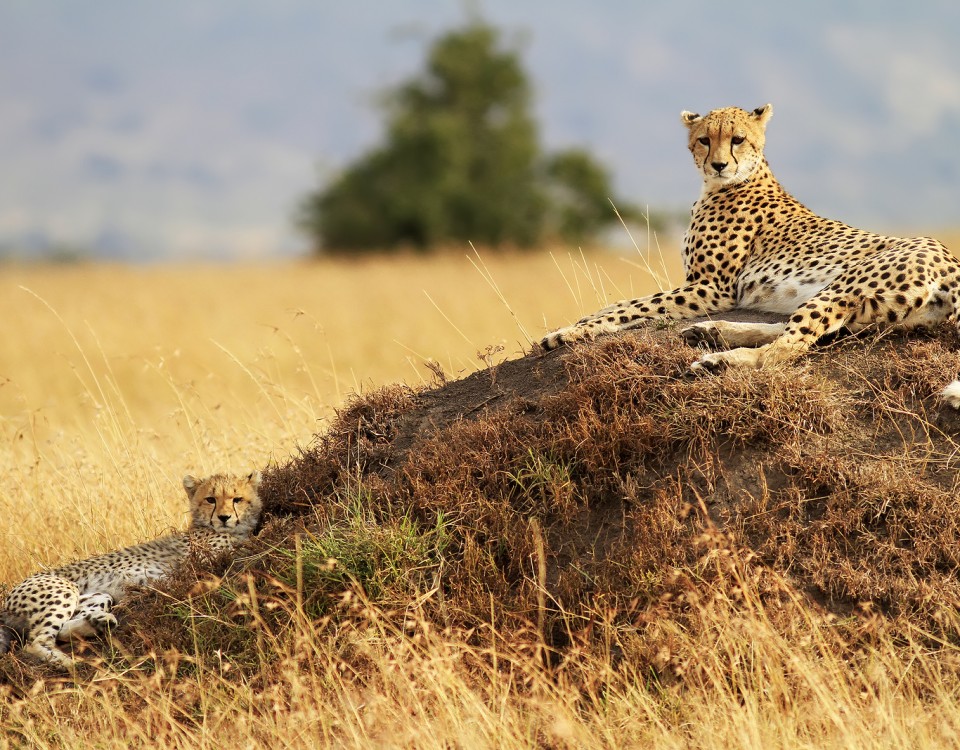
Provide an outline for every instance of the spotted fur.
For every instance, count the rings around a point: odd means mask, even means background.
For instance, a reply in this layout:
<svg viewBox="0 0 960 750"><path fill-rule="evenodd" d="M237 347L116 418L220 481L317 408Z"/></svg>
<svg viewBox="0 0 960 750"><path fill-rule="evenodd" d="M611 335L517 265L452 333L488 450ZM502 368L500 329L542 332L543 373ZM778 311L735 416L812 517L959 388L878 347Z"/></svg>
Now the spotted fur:
<svg viewBox="0 0 960 750"><path fill-rule="evenodd" d="M899 326L910 328L956 319L960 310L960 267L946 248L935 239L882 236L816 215L784 190L774 176L763 154L766 125L773 112L770 104L748 112L738 108L717 109L704 116L684 111L680 117L688 130L689 148L703 179L701 196L692 208L690 225L683 242L685 281L681 287L640 298L620 301L546 336L540 344L547 350L584 337L636 327L652 319L682 320L740 309L790 314L786 324L751 324L714 321L695 324L682 332L689 343L729 348L702 355L690 369L714 371L726 366L760 367L764 363L787 360L805 353L819 338L843 328L855 331L871 326ZM960 409L960 381L954 381L941 393L946 403Z"/></svg>
<svg viewBox="0 0 960 750"><path fill-rule="evenodd" d="M131 585L143 585L170 575L193 548L223 551L248 538L258 523L262 507L258 493L259 471L245 476L215 475L202 479L186 476L183 485L188 497L192 521L188 531L170 535L35 574L14 587L7 596L2 616L5 627L0 642L0 652L7 651L12 632L19 634L25 643L23 654L63 667L69 667L74 661L57 646L57 642L102 632L116 625L117 621L111 610Z"/></svg>

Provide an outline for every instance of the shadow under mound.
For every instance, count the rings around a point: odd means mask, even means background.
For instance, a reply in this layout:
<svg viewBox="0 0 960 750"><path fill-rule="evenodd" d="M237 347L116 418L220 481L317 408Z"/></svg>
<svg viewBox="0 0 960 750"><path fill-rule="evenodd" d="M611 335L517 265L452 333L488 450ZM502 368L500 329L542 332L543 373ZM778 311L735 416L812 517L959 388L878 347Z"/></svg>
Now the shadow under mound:
<svg viewBox="0 0 960 750"><path fill-rule="evenodd" d="M657 622L675 621L696 632L698 603L715 600L771 603L770 616L786 630L801 629L812 611L825 618L842 616L851 633L865 633L881 619L890 627L918 628L938 638L956 639L952 614L960 601L960 509L957 505L960 418L937 402L935 393L960 372L960 338L954 330L852 337L821 347L795 364L695 378L684 375L696 354L671 326L634 331L547 353L534 353L427 391L391 386L351 400L325 432L286 464L266 471L261 492L271 515L293 519L270 524L246 557L218 571L234 582L234 594L196 593L198 573L187 569L160 595L143 595L126 614L149 647L189 646L168 616L171 602L205 596L211 622L253 622L242 602L297 598L297 608L327 629L359 616L359 602L373 603L401 623L411 619L466 631L489 626L503 637L527 635L557 650L594 643L603 628L617 628L619 645L655 662ZM216 647L236 656L253 647L239 635L233 645L216 638Z"/></svg>

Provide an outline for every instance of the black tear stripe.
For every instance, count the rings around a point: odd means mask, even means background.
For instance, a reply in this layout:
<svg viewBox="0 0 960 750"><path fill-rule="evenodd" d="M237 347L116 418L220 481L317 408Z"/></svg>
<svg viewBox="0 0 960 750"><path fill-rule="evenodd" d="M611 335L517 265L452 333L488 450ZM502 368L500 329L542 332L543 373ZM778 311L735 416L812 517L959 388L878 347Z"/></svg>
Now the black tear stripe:
<svg viewBox="0 0 960 750"><path fill-rule="evenodd" d="M734 174L736 174L739 165L739 161L734 154L734 150L733 146L732 139L736 134L735 128L730 135L730 144L729 148L730 158L735 165ZM728 123L731 127L735 127L732 120Z"/></svg>

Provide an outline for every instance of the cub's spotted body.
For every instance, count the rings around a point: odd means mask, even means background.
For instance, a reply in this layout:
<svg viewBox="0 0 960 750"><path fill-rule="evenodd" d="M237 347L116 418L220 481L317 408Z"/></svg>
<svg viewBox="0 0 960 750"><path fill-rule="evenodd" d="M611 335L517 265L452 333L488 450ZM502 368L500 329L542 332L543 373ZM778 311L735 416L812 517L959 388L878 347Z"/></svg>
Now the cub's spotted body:
<svg viewBox="0 0 960 750"><path fill-rule="evenodd" d="M680 117L688 129L690 150L703 179L702 194L693 207L690 225L682 243L686 282L677 289L617 303L545 337L541 343L546 350L588 336L632 328L654 319L682 320L739 309L790 314L785 324L755 324L714 321L695 324L682 332L689 343L733 348L703 355L691 366L692 370L716 370L726 366L758 367L768 362L787 360L806 352L820 337L844 328L854 331L875 325L896 325L909 328L957 319L960 308L960 267L942 243L930 238L900 238L873 234L815 214L781 188L763 155L766 124L773 112L769 104L749 112L736 108L717 109L703 116L684 111ZM953 407L960 407L960 380L946 387L942 395Z"/></svg>
<svg viewBox="0 0 960 750"><path fill-rule="evenodd" d="M128 587L156 581L174 571L193 548L223 551L248 538L257 526L262 507L258 492L260 473L255 472L245 476L215 475L199 480L187 475L182 482L189 499L192 521L188 532L177 533L35 574L17 585L7 596L3 613L4 624L24 637L24 654L61 666L69 666L73 660L57 647L56 642L94 634L117 624L111 609L124 595ZM6 643L0 643L3 651L9 646L10 631L5 631Z"/></svg>

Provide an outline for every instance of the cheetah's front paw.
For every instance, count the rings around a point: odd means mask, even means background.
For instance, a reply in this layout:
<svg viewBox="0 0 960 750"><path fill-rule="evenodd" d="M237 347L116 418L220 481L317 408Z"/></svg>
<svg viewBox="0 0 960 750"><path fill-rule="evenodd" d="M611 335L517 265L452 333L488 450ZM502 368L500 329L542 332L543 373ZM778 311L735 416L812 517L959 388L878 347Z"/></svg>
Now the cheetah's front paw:
<svg viewBox="0 0 960 750"><path fill-rule="evenodd" d="M714 374L722 371L728 367L734 367L751 369L759 367L762 362L763 349L757 349L743 347L726 351L709 353L702 356L690 366L689 372L693 374L710 373Z"/></svg>
<svg viewBox="0 0 960 750"><path fill-rule="evenodd" d="M562 328L555 331L543 338L540 343L541 347L548 351L565 344L588 338L593 338L601 334L612 333L622 330L624 326L611 316L604 319L586 318L574 325Z"/></svg>
<svg viewBox="0 0 960 750"><path fill-rule="evenodd" d="M723 371L728 365L725 359L717 355L721 353L710 353L702 356L697 360L692 363L688 369L688 374L695 375L706 375L717 374Z"/></svg>
<svg viewBox="0 0 960 750"><path fill-rule="evenodd" d="M718 348L723 346L723 340L719 328L715 323L709 321L694 324L680 331L680 335L684 338L686 344L693 347L698 347L705 346L711 348Z"/></svg>
<svg viewBox="0 0 960 750"><path fill-rule="evenodd" d="M540 340L540 344L541 348L548 351L558 348L568 342L570 339L566 334L572 329L569 328L565 329L560 329L549 334Z"/></svg>
<svg viewBox="0 0 960 750"><path fill-rule="evenodd" d="M592 332L590 327L577 324L559 329L549 334L542 339L540 344L543 349L548 351L573 342L579 340L589 337Z"/></svg>

